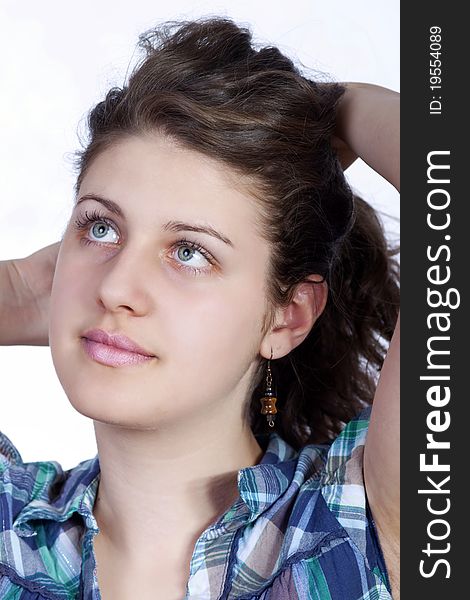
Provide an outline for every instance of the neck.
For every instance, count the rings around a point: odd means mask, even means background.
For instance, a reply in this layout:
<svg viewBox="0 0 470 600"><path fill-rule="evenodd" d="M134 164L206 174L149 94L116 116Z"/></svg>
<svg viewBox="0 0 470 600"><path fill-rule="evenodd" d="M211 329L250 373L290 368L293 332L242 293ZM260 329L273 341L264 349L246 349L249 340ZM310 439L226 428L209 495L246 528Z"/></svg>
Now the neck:
<svg viewBox="0 0 470 600"><path fill-rule="evenodd" d="M173 544L175 554L192 551L199 535L231 506L238 496L237 477L239 469L257 464L261 459L263 453L250 428L240 420L229 421L224 431L207 417L194 421L189 429L183 425L155 430L130 429L94 421L101 471L100 481L94 511L100 530L100 538L122 555L135 556L137 547L141 556L151 556L164 539L167 548Z"/></svg>

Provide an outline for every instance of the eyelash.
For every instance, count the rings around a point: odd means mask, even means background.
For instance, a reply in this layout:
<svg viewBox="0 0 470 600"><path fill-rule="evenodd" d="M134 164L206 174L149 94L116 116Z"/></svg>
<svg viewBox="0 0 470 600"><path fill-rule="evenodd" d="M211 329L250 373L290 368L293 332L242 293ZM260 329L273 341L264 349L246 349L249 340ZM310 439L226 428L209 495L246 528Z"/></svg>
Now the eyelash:
<svg viewBox="0 0 470 600"><path fill-rule="evenodd" d="M113 222L94 209L89 215L88 210L82 215L76 218L74 222L74 225L77 230L82 231L87 230L90 225L100 221L105 223L117 231L117 228ZM216 263L214 257L202 246L196 242L188 240L183 238L174 243L172 247L176 249L183 247L188 247L192 250L197 250L213 267ZM185 271L189 272L194 275L197 275L201 273L206 273L210 270L207 268L203 268L189 267L178 263L178 268ZM102 245L99 243L82 236L81 241L87 245Z"/></svg>

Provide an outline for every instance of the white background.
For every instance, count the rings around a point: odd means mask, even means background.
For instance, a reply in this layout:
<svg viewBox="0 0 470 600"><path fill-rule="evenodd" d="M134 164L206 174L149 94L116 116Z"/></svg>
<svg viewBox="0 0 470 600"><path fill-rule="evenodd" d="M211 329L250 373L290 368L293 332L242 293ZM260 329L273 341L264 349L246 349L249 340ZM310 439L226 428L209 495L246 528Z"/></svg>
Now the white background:
<svg viewBox="0 0 470 600"><path fill-rule="evenodd" d="M338 81L363 81L378 84L399 91L399 0L380 2L376 0L337 0L333 2L297 0L235 0L228 2L177 0L166 2L159 0L83 0L71 3L58 0L0 0L0 51L2 58L0 106L0 259L19 258L60 239L72 206L74 175L70 156L79 146L77 134L88 110L103 97L109 87L122 84L128 66L134 60L138 34L163 20L188 19L217 14L229 16L252 29L256 40L276 46L308 67L325 72ZM0 428L16 445L25 461L56 460L67 469L97 454L92 421L78 413L71 406L56 376L48 347L0 347ZM346 172L351 185L381 212L391 241L398 240L399 195L392 186L359 160Z"/></svg>

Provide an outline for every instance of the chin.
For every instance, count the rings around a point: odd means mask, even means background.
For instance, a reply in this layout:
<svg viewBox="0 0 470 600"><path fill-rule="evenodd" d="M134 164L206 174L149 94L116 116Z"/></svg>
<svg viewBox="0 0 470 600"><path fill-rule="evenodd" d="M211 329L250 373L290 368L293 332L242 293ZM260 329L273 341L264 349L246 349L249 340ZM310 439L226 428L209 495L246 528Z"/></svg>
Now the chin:
<svg viewBox="0 0 470 600"><path fill-rule="evenodd" d="M153 419L155 419L155 414L151 415L149 409L142 409L131 399L121 402L117 401L115 395L111 393L111 396L103 397L101 391L98 395L89 393L83 388L78 392L75 390L68 390L64 388L70 403L75 410L84 416L96 421L108 424L130 428L142 429L149 426Z"/></svg>

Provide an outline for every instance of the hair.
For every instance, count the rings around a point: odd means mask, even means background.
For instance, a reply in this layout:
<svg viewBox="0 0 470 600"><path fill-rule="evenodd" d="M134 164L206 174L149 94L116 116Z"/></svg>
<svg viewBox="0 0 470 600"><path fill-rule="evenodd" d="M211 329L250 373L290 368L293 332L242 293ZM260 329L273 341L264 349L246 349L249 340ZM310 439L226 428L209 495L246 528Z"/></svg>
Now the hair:
<svg viewBox="0 0 470 600"><path fill-rule="evenodd" d="M277 432L296 449L308 443L325 443L337 436L347 422L373 401L377 373L380 369L398 316L399 296L397 251L388 247L381 222L372 207L352 192L331 142L338 104L346 88L339 83L314 81L305 78L291 60L273 46L256 47L250 30L226 18L212 17L194 21L166 22L140 35L139 46L145 53L123 87L113 87L88 115L89 136L85 148L77 153L76 193L94 157L113 144L129 136L160 132L188 149L195 150L230 167L250 183L259 209L261 232L272 248L266 283L267 312L263 333L273 325L274 308L289 305L298 284L319 273L327 282L329 291L326 307L302 343L285 356L271 361L275 391L278 398ZM260 356L246 401L245 415L254 433L269 432L265 417L260 414L260 399L263 395L266 360Z"/></svg>

